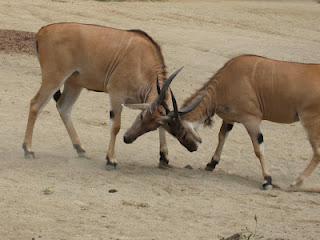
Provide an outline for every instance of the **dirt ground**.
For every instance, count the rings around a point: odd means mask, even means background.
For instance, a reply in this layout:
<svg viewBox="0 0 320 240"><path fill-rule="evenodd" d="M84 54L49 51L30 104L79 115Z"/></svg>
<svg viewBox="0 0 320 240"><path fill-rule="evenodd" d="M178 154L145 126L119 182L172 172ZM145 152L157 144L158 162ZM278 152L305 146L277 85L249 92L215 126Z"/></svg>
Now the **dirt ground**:
<svg viewBox="0 0 320 240"><path fill-rule="evenodd" d="M288 192L277 189L266 191L260 190L261 179L260 166L253 152L251 142L242 126L236 125L226 144L220 164L214 173L203 171L204 167L211 157L217 142L220 121L217 117L214 127L199 130L204 141L197 152L189 153L173 137L168 137L169 155L174 168L169 170L158 169L158 132L148 133L129 146L122 142L123 133L130 125L137 112L124 110L121 129L117 142L117 158L119 162L119 170L106 172L104 159L109 138L109 124L108 120L109 100L107 94L83 91L73 111L74 122L90 159L81 159L76 156L53 101L47 105L37 122L34 135L33 149L36 153L36 160L24 160L21 146L26 125L29 102L39 87L41 77L38 61L28 50L21 54L9 52L1 47L0 60L0 233L1 239L120 239L176 239L219 239L238 233L248 235L255 233L250 239L320 239L320 194ZM320 63L320 5L314 1L218 1L118 2L79 1L69 0L16 0L8 1L0 0L0 28L36 32L41 26L54 22L70 21L105 25L124 29L139 28L145 30L160 43L170 72L184 64L184 70L171 86L180 102L206 81L229 58L244 53L257 54L283 60ZM263 122L266 158L270 161L274 182L285 189L305 167L311 156L311 150L304 131L300 124L283 125ZM306 182L307 186L320 187L320 172L319 167ZM183 168L188 164L192 166L193 170ZM2 45L6 40L0 37Z"/></svg>

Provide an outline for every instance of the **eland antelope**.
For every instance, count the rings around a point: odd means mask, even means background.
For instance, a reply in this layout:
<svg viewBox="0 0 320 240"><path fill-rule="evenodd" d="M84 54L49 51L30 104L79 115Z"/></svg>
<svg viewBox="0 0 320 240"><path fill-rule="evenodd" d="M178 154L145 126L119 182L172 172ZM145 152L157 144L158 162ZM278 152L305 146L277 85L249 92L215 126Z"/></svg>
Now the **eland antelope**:
<svg viewBox="0 0 320 240"><path fill-rule="evenodd" d="M313 156L310 163L296 180L291 185L299 186L316 168L320 160L320 64L306 64L274 60L259 56L251 55L241 55L230 60L206 83L186 100L179 111L173 95L172 94L175 112L167 115L167 120L158 125L170 132L181 132L175 135L180 140L185 137L184 131L188 130L200 142L200 138L196 132L196 128L200 125L207 125L211 123L211 119L215 113L223 120L219 135L219 142L211 161L206 165L206 170L212 171L219 162L224 144L228 134L232 129L234 123L240 123L244 125L251 139L256 157L260 160L263 178L263 189L272 188L272 179L263 149L264 138L260 127L262 119L278 123L291 123L300 121L307 132L313 151ZM176 125L185 126L183 130L177 129ZM194 109L186 113L185 109ZM144 127L152 123L145 123Z"/></svg>
<svg viewBox="0 0 320 240"><path fill-rule="evenodd" d="M37 118L40 112L52 97L56 100L56 105L73 145L79 156L85 156L85 152L71 119L71 111L73 105L79 96L82 89L85 88L92 91L109 93L110 105L111 133L109 145L106 157L107 168L116 168L115 145L116 137L120 129L122 104L129 104L138 103L134 107L152 102L154 106L167 105L168 99L165 93L168 89L164 84L166 78L166 69L163 56L160 47L151 37L141 30L122 30L94 25L71 23L56 23L41 28L36 35L36 48L42 75L42 82L39 90L31 101L26 131L23 146L25 158L34 157L34 153L31 149L33 129ZM159 127L160 147L160 162L164 167L168 162L167 156L168 152L164 129ZM152 114L166 115L164 107L159 107ZM169 77L168 82L172 81L177 73ZM64 85L62 93L58 90Z"/></svg>

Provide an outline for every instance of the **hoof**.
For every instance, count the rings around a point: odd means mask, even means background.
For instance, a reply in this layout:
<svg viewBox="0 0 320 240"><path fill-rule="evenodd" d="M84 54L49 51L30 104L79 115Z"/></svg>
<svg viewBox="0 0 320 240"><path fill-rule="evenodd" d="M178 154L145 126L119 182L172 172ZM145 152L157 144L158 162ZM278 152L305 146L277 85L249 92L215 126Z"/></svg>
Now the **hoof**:
<svg viewBox="0 0 320 240"><path fill-rule="evenodd" d="M86 152L84 152L78 153L80 152L77 153L79 158L91 159L87 156Z"/></svg>
<svg viewBox="0 0 320 240"><path fill-rule="evenodd" d="M110 170L108 171L112 170L116 170L117 166L117 162L114 162L110 161L110 160L107 156L107 161L105 166L106 170Z"/></svg>
<svg viewBox="0 0 320 240"><path fill-rule="evenodd" d="M169 162L161 161L160 160L158 167L161 169L168 169L173 167L167 163Z"/></svg>
<svg viewBox="0 0 320 240"><path fill-rule="evenodd" d="M167 154L163 153L165 152L160 152L160 157L159 161L168 165L169 163L169 161L167 157Z"/></svg>
<svg viewBox="0 0 320 240"><path fill-rule="evenodd" d="M271 184L265 184L265 182L262 186L262 189L265 190L272 190L273 189L273 185Z"/></svg>
<svg viewBox="0 0 320 240"><path fill-rule="evenodd" d="M267 176L263 179L265 179L263 184L262 185L262 189L265 190L271 190L273 187L272 183L272 179L271 176Z"/></svg>
<svg viewBox="0 0 320 240"><path fill-rule="evenodd" d="M83 158L87 158L86 153L86 151L78 144L73 144L74 149L77 151L78 157Z"/></svg>
<svg viewBox="0 0 320 240"><path fill-rule="evenodd" d="M35 157L35 153L33 151L29 151L26 145L26 143L23 143L22 147L24 151L24 158L27 159L34 159Z"/></svg>
<svg viewBox="0 0 320 240"><path fill-rule="evenodd" d="M292 188L296 188L301 186L303 182L303 179L299 178L295 180L290 186Z"/></svg>
<svg viewBox="0 0 320 240"><path fill-rule="evenodd" d="M27 159L35 159L35 153L32 151L25 151L24 154L24 158Z"/></svg>
<svg viewBox="0 0 320 240"><path fill-rule="evenodd" d="M213 160L207 164L205 168L206 171L213 171L214 170L216 166L219 162L215 160Z"/></svg>
<svg viewBox="0 0 320 240"><path fill-rule="evenodd" d="M296 192L300 190L301 192L301 187L300 189L301 184L294 184L295 182L291 184L287 190L289 192Z"/></svg>

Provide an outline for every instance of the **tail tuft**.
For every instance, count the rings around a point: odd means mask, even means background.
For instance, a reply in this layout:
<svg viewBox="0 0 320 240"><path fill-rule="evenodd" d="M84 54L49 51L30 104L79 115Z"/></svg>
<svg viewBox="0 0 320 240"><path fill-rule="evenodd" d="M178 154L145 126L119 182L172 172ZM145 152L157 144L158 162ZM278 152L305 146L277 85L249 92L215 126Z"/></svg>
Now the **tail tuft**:
<svg viewBox="0 0 320 240"><path fill-rule="evenodd" d="M36 49L36 53L39 54L39 49L38 40L36 40L35 45Z"/></svg>
<svg viewBox="0 0 320 240"><path fill-rule="evenodd" d="M56 102L60 99L61 95L61 91L60 90L56 91L56 92L53 96L53 97Z"/></svg>

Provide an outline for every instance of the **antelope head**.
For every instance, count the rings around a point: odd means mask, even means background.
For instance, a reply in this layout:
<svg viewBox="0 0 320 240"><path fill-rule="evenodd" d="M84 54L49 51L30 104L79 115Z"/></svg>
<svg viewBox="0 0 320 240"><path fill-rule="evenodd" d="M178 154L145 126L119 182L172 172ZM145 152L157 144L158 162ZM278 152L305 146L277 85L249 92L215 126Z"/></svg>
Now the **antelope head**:
<svg viewBox="0 0 320 240"><path fill-rule="evenodd" d="M172 91L170 89L172 103L173 107L173 111L170 110L166 102L166 96L172 81L182 69L181 67L180 69L176 71L166 80L161 90L157 80L157 85L158 97L154 102L141 104L129 104L124 106L134 109L142 110L130 128L126 132L124 136L124 142L129 144L135 141L140 136L150 131L153 131L160 127L162 127L177 139L185 147L191 152L197 150L199 142L201 144L201 139L197 132L186 122L181 119L181 116L193 110L200 102L202 98L196 101L186 108L182 109L179 111L177 103Z"/></svg>

